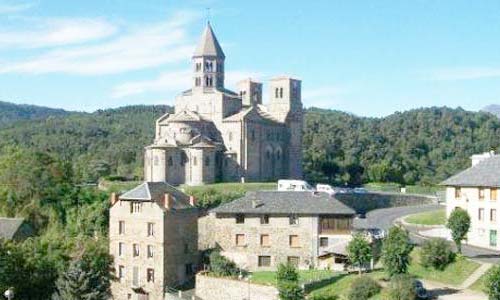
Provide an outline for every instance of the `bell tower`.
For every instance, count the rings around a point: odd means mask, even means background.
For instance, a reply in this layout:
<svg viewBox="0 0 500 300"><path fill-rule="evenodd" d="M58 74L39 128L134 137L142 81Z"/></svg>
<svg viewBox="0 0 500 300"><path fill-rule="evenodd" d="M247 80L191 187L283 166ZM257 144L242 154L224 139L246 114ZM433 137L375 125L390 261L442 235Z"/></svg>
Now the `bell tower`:
<svg viewBox="0 0 500 300"><path fill-rule="evenodd" d="M193 81L193 89L224 89L224 67L225 55L215 35L209 22L208 22L200 41L192 57L194 70Z"/></svg>

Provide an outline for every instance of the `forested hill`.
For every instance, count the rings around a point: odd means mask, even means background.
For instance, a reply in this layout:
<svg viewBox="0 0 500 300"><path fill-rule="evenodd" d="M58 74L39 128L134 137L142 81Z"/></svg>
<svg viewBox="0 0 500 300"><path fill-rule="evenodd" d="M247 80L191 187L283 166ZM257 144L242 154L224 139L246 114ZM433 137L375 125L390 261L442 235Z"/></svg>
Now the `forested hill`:
<svg viewBox="0 0 500 300"><path fill-rule="evenodd" d="M72 113L61 109L55 109L44 107L32 105L22 105L5 102L0 101L0 128L4 126L18 121L29 120L40 120L45 119L50 116L66 116Z"/></svg>
<svg viewBox="0 0 500 300"><path fill-rule="evenodd" d="M462 109L438 108L424 108L394 114L384 118L365 118L337 111L310 109L306 110L304 132L304 167L307 179L338 184L358 184L370 181L391 181L409 184L420 183L437 183L454 173L469 166L469 156L476 153L497 149L500 143L500 120L488 113L466 111ZM142 159L144 146L152 143L154 134L154 121L172 107L165 106L130 106L117 109L98 111L91 114L77 114L42 120L20 122L13 126L0 129L0 149L14 145L50 153L73 163L75 176L82 181L95 181L98 177L108 175L135 176L142 177Z"/></svg>

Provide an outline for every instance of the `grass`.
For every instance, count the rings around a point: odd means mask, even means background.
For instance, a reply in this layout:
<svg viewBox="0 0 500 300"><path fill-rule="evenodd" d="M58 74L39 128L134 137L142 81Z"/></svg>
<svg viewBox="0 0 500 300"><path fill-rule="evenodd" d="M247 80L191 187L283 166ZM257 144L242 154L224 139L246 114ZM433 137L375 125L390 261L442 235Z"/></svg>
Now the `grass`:
<svg viewBox="0 0 500 300"><path fill-rule="evenodd" d="M425 268L420 265L420 249L416 248L411 254L412 261L409 269L409 273L419 278L420 278L452 285L459 285L473 273L480 265L477 263L463 257L457 257L456 260L449 265L442 271L436 270L432 268Z"/></svg>
<svg viewBox="0 0 500 300"><path fill-rule="evenodd" d="M299 276L299 284L306 283L312 281L316 281L333 277L333 276L337 276L340 274L330 270L298 270ZM258 284L267 285L276 285L276 272L272 271L261 271L252 273L251 282Z"/></svg>
<svg viewBox="0 0 500 300"><path fill-rule="evenodd" d="M368 183L363 186L370 191L391 192L396 193L400 193L402 185L398 183L393 183L387 182L389 183L379 182L371 182L373 183ZM407 188L406 189L406 193L410 194L429 195L435 195L436 193L444 191L444 188L439 186L428 186L412 185L408 185L403 187Z"/></svg>
<svg viewBox="0 0 500 300"><path fill-rule="evenodd" d="M411 215L407 217L406 217L405 221L412 224L425 225L444 225L446 222L446 213L445 209L439 209L439 210L420 213Z"/></svg>
<svg viewBox="0 0 500 300"><path fill-rule="evenodd" d="M479 279L470 286L470 289L479 292L483 292L484 294L484 286L486 278L488 274L488 272L484 273Z"/></svg>

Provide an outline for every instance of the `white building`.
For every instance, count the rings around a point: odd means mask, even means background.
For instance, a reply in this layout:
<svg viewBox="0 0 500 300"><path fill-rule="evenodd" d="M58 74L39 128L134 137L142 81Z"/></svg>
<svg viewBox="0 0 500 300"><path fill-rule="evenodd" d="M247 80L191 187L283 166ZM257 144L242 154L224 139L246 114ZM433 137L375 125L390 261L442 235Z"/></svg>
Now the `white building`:
<svg viewBox="0 0 500 300"><path fill-rule="evenodd" d="M500 187L500 155L496 155L492 152L471 156L472 163L471 167L453 176L442 183L446 188L446 204L448 217L455 208L459 207L467 211L471 218L471 227L467 237L468 244L481 247L500 250L499 233L500 228L497 214L500 209L498 195L498 190Z"/></svg>

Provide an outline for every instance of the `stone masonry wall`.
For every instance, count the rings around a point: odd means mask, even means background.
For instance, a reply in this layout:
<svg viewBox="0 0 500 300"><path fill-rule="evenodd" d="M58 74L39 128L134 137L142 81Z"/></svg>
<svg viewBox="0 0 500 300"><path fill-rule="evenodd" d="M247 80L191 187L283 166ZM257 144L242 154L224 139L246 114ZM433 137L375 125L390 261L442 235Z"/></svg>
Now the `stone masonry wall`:
<svg viewBox="0 0 500 300"><path fill-rule="evenodd" d="M276 287L253 284L243 281L233 279L212 277L206 275L198 274L196 277L196 295L204 300L243 300L248 299L271 300L278 300L277 290Z"/></svg>

